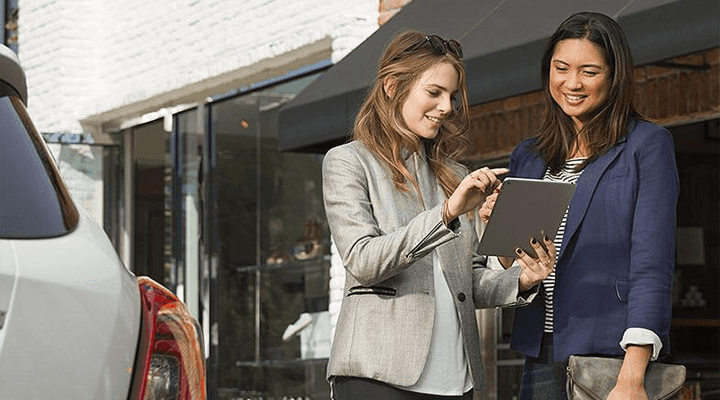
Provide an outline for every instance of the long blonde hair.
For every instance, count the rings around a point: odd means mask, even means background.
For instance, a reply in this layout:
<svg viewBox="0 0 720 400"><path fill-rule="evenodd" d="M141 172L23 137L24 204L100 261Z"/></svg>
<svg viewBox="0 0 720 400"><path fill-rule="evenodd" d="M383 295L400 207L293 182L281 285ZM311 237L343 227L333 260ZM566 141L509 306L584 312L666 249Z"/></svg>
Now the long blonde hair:
<svg viewBox="0 0 720 400"><path fill-rule="evenodd" d="M403 150L418 151L424 140L409 129L402 116L402 108L416 80L427 70L442 62L448 62L458 71L458 88L457 101L461 104L442 123L437 136L431 142L427 152L428 164L440 183L445 193L449 197L459 184L459 176L448 166L448 160L455 160L468 143L465 133L469 126L469 119L465 67L463 61L450 53L440 54L428 43L422 44L426 39L425 35L416 31L407 31L396 36L387 46L380 60L376 77L357 115L354 125L352 139L360 141L378 156L392 171L393 181L397 189L403 191L409 190L407 183L408 180L419 193L418 184L405 165L403 158ZM394 87L393 97L387 96L383 86L387 79L392 80Z"/></svg>

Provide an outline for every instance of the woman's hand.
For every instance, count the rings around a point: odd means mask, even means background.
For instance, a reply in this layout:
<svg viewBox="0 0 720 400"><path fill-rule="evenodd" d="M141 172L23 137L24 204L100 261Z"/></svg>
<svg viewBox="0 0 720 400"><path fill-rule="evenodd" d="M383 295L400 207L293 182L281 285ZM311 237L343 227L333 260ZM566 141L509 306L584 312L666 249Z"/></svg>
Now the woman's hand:
<svg viewBox="0 0 720 400"><path fill-rule="evenodd" d="M554 271L556 255L556 250L553 241L545 235L543 235L543 245L533 238L530 239L530 244L538 256L538 258L533 258L520 248L516 249L517 258L516 259L522 268L522 271L519 280L519 285L520 291L526 291L538 284Z"/></svg>
<svg viewBox="0 0 720 400"><path fill-rule="evenodd" d="M479 215L481 219L484 223L488 222L492 213L499 194L500 190L502 186L502 182L501 184L497 186L494 190L492 194L488 195L481 206L479 211Z"/></svg>
<svg viewBox="0 0 720 400"><path fill-rule="evenodd" d="M479 206L483 199L495 189L500 183L497 176L508 173L509 169L503 168L491 169L484 167L468 174L460 183L456 189L447 201L447 217L452 220L463 214L468 212Z"/></svg>
<svg viewBox="0 0 720 400"><path fill-rule="evenodd" d="M621 386L619 383L610 393L607 398L607 400L649 400L648 396L644 388L645 387L635 387Z"/></svg>

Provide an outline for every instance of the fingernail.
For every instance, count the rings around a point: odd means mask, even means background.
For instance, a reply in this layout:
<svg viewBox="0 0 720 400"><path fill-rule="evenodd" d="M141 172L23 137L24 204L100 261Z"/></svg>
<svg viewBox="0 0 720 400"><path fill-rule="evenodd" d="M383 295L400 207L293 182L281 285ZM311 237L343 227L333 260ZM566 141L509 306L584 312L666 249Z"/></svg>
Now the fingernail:
<svg viewBox="0 0 720 400"><path fill-rule="evenodd" d="M534 245L535 244L537 244L537 242L535 238L533 237L531 237L530 243Z"/></svg>
<svg viewBox="0 0 720 400"><path fill-rule="evenodd" d="M515 252L519 255L522 255L523 251L519 248L516 248Z"/></svg>
<svg viewBox="0 0 720 400"><path fill-rule="evenodd" d="M550 240L550 239L546 234L544 237L544 240L549 242Z"/></svg>

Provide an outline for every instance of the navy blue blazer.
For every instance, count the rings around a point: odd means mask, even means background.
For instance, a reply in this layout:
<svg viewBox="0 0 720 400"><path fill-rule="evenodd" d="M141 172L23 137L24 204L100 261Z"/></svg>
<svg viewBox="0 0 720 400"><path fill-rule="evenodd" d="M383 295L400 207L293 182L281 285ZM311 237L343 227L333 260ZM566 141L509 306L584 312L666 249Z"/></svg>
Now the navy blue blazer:
<svg viewBox="0 0 720 400"><path fill-rule="evenodd" d="M628 134L607 152L585 167L577 182L577 187L569 207L565 231L556 269L554 304L553 360L562 361L574 354L622 355L623 351L619 345L625 330L632 327L644 328L655 332L663 342L663 352L668 351L671 316L671 292L674 266L676 211L679 183L672 137L668 131L652 123L641 121L631 124ZM516 310L511 347L534 358L539 355L544 323L544 302L537 298L532 304ZM532 145L535 139L529 139L519 144L513 152L509 166L512 176L542 179L547 166Z"/></svg>

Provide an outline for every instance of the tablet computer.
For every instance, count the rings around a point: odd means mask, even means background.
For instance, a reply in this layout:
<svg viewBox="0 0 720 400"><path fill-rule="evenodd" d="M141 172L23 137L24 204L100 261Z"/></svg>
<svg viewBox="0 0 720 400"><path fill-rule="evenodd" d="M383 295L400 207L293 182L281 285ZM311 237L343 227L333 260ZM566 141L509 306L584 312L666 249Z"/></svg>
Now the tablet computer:
<svg viewBox="0 0 720 400"><path fill-rule="evenodd" d="M517 257L515 250L518 246L534 258L538 257L529 242L531 236L542 243L542 230L552 240L557 232L574 192L576 185L571 183L547 181L538 179L510 178L504 180L492 213L480 241L480 250L482 254Z"/></svg>

